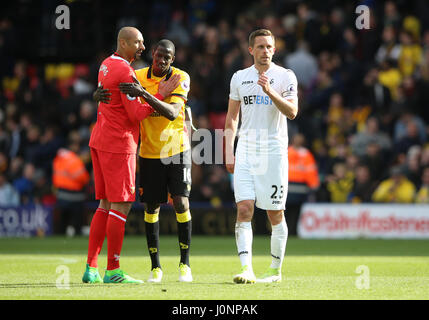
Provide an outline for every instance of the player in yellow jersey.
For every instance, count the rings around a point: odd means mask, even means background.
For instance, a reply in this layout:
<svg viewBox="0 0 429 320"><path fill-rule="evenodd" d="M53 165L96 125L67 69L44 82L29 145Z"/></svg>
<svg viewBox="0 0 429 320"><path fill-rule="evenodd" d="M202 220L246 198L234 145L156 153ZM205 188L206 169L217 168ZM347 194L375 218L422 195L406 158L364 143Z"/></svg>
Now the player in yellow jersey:
<svg viewBox="0 0 429 320"><path fill-rule="evenodd" d="M141 96L148 104L155 103L159 99L173 106L171 114L163 116L155 112L141 122L141 129L139 157L140 173L140 191L141 201L146 204L145 221L147 243L152 265L149 282L160 282L162 278L162 271L159 259L159 218L160 204L168 201L168 192L171 196L176 213L180 253L179 276L179 281L188 282L193 281L189 260L189 254L192 224L189 208L189 196L191 188L191 151L187 127L185 121L185 107L190 86L190 79L187 73L172 66L175 56L175 46L171 41L164 39L157 43L152 52L153 61L150 67L135 70L138 82L132 83L120 84L121 91L132 96ZM173 77L178 79L178 85L168 97L163 97L158 94L158 89L161 81L167 81ZM106 91L99 89L94 96L98 99L102 99Z"/></svg>

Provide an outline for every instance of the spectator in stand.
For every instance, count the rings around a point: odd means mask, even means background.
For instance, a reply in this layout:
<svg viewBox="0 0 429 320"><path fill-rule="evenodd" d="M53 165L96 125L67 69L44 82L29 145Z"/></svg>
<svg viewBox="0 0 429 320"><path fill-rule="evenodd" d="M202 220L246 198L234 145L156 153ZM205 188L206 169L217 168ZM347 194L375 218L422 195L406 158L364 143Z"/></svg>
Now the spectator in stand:
<svg viewBox="0 0 429 320"><path fill-rule="evenodd" d="M375 59L379 64L386 60L398 61L401 51L401 46L397 43L396 38L395 30L394 26L390 24L385 26L382 33L382 43L377 52Z"/></svg>
<svg viewBox="0 0 429 320"><path fill-rule="evenodd" d="M372 200L375 202L388 203L410 203L414 202L414 200L416 189L412 182L409 181L404 174L403 170L400 166L396 166L391 168L390 173L390 177L382 181L377 187L372 196Z"/></svg>
<svg viewBox="0 0 429 320"><path fill-rule="evenodd" d="M289 181L287 203L286 205L288 210L286 217L290 235L297 235L297 225L302 204L308 201L315 201L315 194L320 185L317 164L313 155L310 150L305 147L305 138L303 134L299 133L292 137L290 146L288 148L289 170Z"/></svg>
<svg viewBox="0 0 429 320"><path fill-rule="evenodd" d="M3 207L17 206L20 205L19 193L18 193L12 185L8 182L4 173L0 173L0 206Z"/></svg>
<svg viewBox="0 0 429 320"><path fill-rule="evenodd" d="M420 165L420 159L422 152L422 148L418 145L413 145L408 151L406 157L406 162L404 165L404 172L407 178L415 185L417 189L420 188L422 181L422 169Z"/></svg>
<svg viewBox="0 0 429 320"><path fill-rule="evenodd" d="M429 144L427 144L423 147L422 152L420 158L420 163L421 167L424 167L429 166Z"/></svg>
<svg viewBox="0 0 429 320"><path fill-rule="evenodd" d="M219 165L207 166L203 165L202 180L198 190L193 191L192 197L198 201L205 201L209 202L213 207L217 207L221 206L223 202L231 202L234 200L232 196L231 183L229 179L228 175L226 175L224 167Z"/></svg>
<svg viewBox="0 0 429 320"><path fill-rule="evenodd" d="M421 142L427 141L426 125L421 117L408 110L406 105L404 108L400 110L400 116L396 121L394 125L393 137L393 141L395 144L398 142L408 134L408 122L414 122L417 127L419 138Z"/></svg>
<svg viewBox="0 0 429 320"><path fill-rule="evenodd" d="M417 193L415 202L418 203L425 204L429 204L429 166L428 166L423 169L422 178L422 184L420 188Z"/></svg>
<svg viewBox="0 0 429 320"><path fill-rule="evenodd" d="M369 117L366 122L366 127L363 132L358 133L352 137L351 142L351 146L352 152L360 157L364 156L366 153L368 145L373 142L377 143L381 149L384 153L389 151L392 145L390 137L385 133L379 130L379 122L377 118L373 117Z"/></svg>
<svg viewBox="0 0 429 320"><path fill-rule="evenodd" d="M20 201L22 204L33 203L34 179L34 175L36 170L35 166L31 163L25 163L23 167L23 175L13 181L13 185L20 195Z"/></svg>
<svg viewBox="0 0 429 320"><path fill-rule="evenodd" d="M7 128L10 133L10 138L8 154L9 159L23 154L24 150L23 146L25 142L25 133L22 129L19 123L19 116L16 112L8 117L6 122Z"/></svg>
<svg viewBox="0 0 429 320"><path fill-rule="evenodd" d="M379 182L383 178L386 173L387 166L386 164L385 157L382 156L380 145L376 142L370 142L367 146L366 150L366 154L361 158L361 162L367 165L369 168L372 179Z"/></svg>
<svg viewBox="0 0 429 320"><path fill-rule="evenodd" d="M389 89L378 81L379 69L374 67L369 70L366 74L363 80L362 90L360 92L360 96L359 98L362 103L371 106L373 113L379 116L383 116L389 109L391 102L391 98Z"/></svg>
<svg viewBox="0 0 429 320"><path fill-rule="evenodd" d="M355 171L355 177L353 182L353 186L352 190L348 196L348 202L355 203L365 203L372 202L371 198L374 191L376 187L376 183L371 179L370 171L368 166L364 164L359 164Z"/></svg>
<svg viewBox="0 0 429 320"><path fill-rule="evenodd" d="M345 162L339 162L334 165L333 170L333 174L326 177L327 185L327 189L330 194L330 201L334 203L343 203L347 202L348 197L353 187L353 175L348 172Z"/></svg>
<svg viewBox="0 0 429 320"><path fill-rule="evenodd" d="M14 157L16 158L12 158L10 162L9 167L6 174L9 181L13 181L20 178L22 175L23 171L24 161L22 157Z"/></svg>
<svg viewBox="0 0 429 320"><path fill-rule="evenodd" d="M378 80L381 84L389 89L390 95L393 101L396 101L398 98L398 89L401 84L402 79L402 75L400 71L397 67L395 62L391 60L384 60L380 65L380 69L378 75Z"/></svg>
<svg viewBox="0 0 429 320"><path fill-rule="evenodd" d="M418 67L422 62L422 48L420 44L416 42L411 32L406 30L402 30L400 34L400 44L401 42L400 50L400 54L398 60L398 65L399 69L403 76L408 76L413 75Z"/></svg>
<svg viewBox="0 0 429 320"><path fill-rule="evenodd" d="M400 26L401 22L401 16L399 12L398 11L397 4L393 1L387 1L384 5L384 15L383 20L384 26L391 26L397 30Z"/></svg>
<svg viewBox="0 0 429 320"><path fill-rule="evenodd" d="M299 85L302 85L304 90L310 87L312 83L316 78L318 71L318 67L317 60L309 51L308 45L305 41L300 41L297 45L297 50L290 54L285 57L284 62L285 67L292 69L295 73L297 77Z"/></svg>
<svg viewBox="0 0 429 320"><path fill-rule="evenodd" d="M395 154L406 154L411 147L417 145L417 146L422 144L426 141L422 141L419 135L418 127L417 123L410 119L407 123L407 131L406 135L396 142L394 146L394 150Z"/></svg>
<svg viewBox="0 0 429 320"><path fill-rule="evenodd" d="M83 222L84 202L86 199L85 188L91 178L78 154L80 147L77 142L69 143L68 148L60 148L56 156L53 161L53 185L56 189L56 194L57 200L56 207L60 216L61 224L61 233L71 237L81 233L81 229Z"/></svg>

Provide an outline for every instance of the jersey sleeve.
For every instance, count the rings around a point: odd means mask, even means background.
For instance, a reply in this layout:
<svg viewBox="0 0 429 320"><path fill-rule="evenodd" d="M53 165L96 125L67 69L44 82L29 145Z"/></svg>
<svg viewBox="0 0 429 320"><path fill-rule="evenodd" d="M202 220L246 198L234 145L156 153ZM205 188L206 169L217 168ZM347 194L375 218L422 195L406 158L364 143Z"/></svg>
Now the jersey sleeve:
<svg viewBox="0 0 429 320"><path fill-rule="evenodd" d="M239 101L240 99L238 89L238 76L237 72L232 76L230 84L230 91L229 98L233 100Z"/></svg>
<svg viewBox="0 0 429 320"><path fill-rule="evenodd" d="M176 89L171 93L171 96L170 103L177 103L184 104L186 103L188 99L188 95L190 88L190 78L188 74L186 73L182 73L180 74L181 76L180 83Z"/></svg>
<svg viewBox="0 0 429 320"><path fill-rule="evenodd" d="M281 92L281 96L286 99L290 100L298 101L298 84L296 76L292 70L287 70L286 73L285 80L283 83L282 91Z"/></svg>
<svg viewBox="0 0 429 320"><path fill-rule="evenodd" d="M143 104L137 97L132 97L127 94L123 94L122 91L120 94L122 103L131 121L141 121L154 111L152 107L147 104ZM133 82L133 76L136 77L134 70L130 69L128 71L123 73L123 74L120 78L120 82Z"/></svg>

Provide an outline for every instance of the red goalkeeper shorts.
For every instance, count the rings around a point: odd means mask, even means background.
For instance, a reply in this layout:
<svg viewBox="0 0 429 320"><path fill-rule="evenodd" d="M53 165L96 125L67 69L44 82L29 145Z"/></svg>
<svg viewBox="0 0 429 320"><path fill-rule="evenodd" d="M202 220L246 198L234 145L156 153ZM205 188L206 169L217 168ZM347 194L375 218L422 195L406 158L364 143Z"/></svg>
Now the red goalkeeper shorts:
<svg viewBox="0 0 429 320"><path fill-rule="evenodd" d="M136 162L136 154L126 154L105 152L91 148L91 154L94 174L95 196L97 200L106 199L110 202L131 202L135 201L135 184Z"/></svg>

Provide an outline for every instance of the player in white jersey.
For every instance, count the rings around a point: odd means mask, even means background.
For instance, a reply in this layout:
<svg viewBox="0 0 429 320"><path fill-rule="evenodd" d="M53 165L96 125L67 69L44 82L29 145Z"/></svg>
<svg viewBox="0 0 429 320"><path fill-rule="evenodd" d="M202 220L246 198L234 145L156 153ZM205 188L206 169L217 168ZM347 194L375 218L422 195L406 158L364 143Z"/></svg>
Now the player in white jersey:
<svg viewBox="0 0 429 320"><path fill-rule="evenodd" d="M291 120L295 118L298 112L297 81L295 74L291 71L276 65L271 61L275 50L275 39L271 32L265 29L260 29L251 33L249 37L249 53L253 56L254 64L249 68L236 72L231 80L228 112L225 125L226 137L226 166L228 171L234 174L234 192L237 205L237 218L235 228L236 242L242 269L232 280L236 283L272 282L281 281L281 268L285 252L288 232L284 214L287 193L288 179L288 168L287 149L288 145L287 118ZM251 223L253 216L255 203L258 208L265 209L272 228L271 241L271 249L272 263L263 276L257 280L254 274L252 264L252 249L253 233ZM234 157L234 141L237 131L240 109L241 111L241 124L236 152Z"/></svg>

